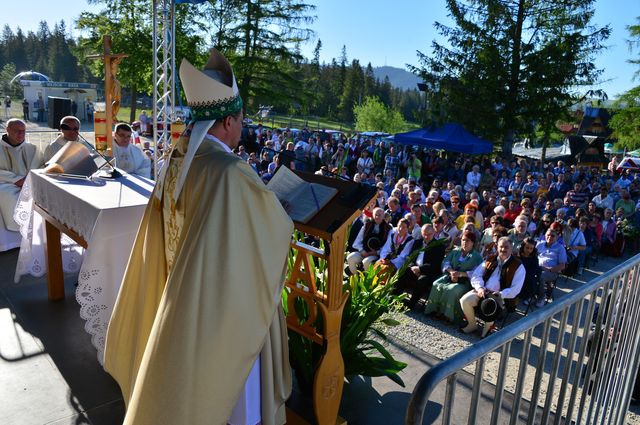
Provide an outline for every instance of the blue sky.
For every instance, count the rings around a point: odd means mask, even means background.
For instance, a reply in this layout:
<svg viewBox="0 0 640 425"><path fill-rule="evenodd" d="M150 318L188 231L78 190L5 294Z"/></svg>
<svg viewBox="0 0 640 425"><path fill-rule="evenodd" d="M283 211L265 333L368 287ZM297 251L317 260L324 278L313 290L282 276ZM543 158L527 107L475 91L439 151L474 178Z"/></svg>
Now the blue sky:
<svg viewBox="0 0 640 425"><path fill-rule="evenodd" d="M433 26L434 21L447 22L445 0L306 0L318 5L316 11L317 19L311 26L316 32L316 38L321 38L323 45L321 59L327 61L339 56L342 46L346 44L348 59L358 58L363 65L370 62L375 66L389 65L404 68L407 63L417 65L417 50L429 53L432 40L438 37ZM636 17L640 16L640 0L597 0L594 22L599 25L610 24L613 30L606 50L597 59L597 67L605 69L604 80L608 80L598 87L604 89L612 99L617 94L640 84L640 80L633 81L633 74L637 68L625 62L632 56L625 41L628 36L626 26L636 23ZM69 28L82 10L97 10L84 0L28 0L23 2L8 1L3 4L3 26L8 23L14 30L19 26L26 31L36 29L39 21L46 20L50 23L64 19ZM303 47L303 53L310 57L316 40ZM633 54L637 58L640 53L636 50ZM11 17L10 21L6 22L6 17Z"/></svg>

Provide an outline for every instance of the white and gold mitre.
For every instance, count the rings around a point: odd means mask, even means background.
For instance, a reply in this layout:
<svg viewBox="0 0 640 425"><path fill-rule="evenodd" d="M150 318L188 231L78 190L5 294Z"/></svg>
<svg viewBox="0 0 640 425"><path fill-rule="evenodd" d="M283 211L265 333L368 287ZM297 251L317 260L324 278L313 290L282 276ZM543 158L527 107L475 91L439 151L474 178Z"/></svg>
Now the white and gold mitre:
<svg viewBox="0 0 640 425"><path fill-rule="evenodd" d="M194 121L206 121L215 120L239 112L242 108L243 104L230 63L217 49L211 48L209 59L202 72L185 59L182 60L179 72L180 78L191 113Z"/></svg>

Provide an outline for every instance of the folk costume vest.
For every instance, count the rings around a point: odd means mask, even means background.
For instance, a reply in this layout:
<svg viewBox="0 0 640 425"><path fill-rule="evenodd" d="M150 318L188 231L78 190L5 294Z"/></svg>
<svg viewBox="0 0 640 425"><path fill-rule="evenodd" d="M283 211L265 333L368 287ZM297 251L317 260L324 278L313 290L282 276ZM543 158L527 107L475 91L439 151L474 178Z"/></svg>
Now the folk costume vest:
<svg viewBox="0 0 640 425"><path fill-rule="evenodd" d="M411 236L408 233L404 239L405 240L399 240L397 234L393 236L390 254L385 258L388 260L392 260L398 257L403 250L407 243L413 240Z"/></svg>
<svg viewBox="0 0 640 425"><path fill-rule="evenodd" d="M522 264L520 260L512 255L501 267L499 281L501 291L510 287L518 267ZM498 260L497 256L492 256L485 262L485 272L483 275L483 281L486 283L498 266ZM508 308L512 308L516 305L515 299L505 299L505 304Z"/></svg>
<svg viewBox="0 0 640 425"><path fill-rule="evenodd" d="M377 232L376 230L375 221L368 221L365 225L363 241L363 245L364 249L369 250L380 250L384 244L386 240L391 229L391 226L387 223L383 221L378 227Z"/></svg>

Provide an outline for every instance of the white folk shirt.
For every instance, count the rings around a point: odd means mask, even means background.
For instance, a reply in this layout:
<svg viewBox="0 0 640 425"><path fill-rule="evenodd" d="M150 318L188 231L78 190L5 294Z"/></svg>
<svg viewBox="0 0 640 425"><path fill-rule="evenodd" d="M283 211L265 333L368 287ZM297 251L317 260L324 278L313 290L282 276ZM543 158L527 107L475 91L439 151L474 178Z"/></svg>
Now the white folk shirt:
<svg viewBox="0 0 640 425"><path fill-rule="evenodd" d="M412 238L405 245L401 252L396 255L398 256L390 261L398 270L403 266L411 251L414 242ZM380 252L380 258L384 259L386 257L392 252L394 243L394 239L398 233L395 228L390 231L386 241ZM407 233L407 238L411 237L411 235Z"/></svg>
<svg viewBox="0 0 640 425"><path fill-rule="evenodd" d="M472 287L477 290L481 288L485 288L492 292L499 292L503 299L512 299L518 296L522 288L526 274L526 270L522 264L519 265L513 277L510 287L500 290L500 275L501 267L500 262L485 284L483 277L486 269L486 262L484 262L472 272L471 283Z"/></svg>
<svg viewBox="0 0 640 425"><path fill-rule="evenodd" d="M150 178L151 172L151 166L149 158L137 147L131 144L123 148L114 143L112 146L114 156L116 159L116 167L119 168L128 173L138 175L146 178Z"/></svg>

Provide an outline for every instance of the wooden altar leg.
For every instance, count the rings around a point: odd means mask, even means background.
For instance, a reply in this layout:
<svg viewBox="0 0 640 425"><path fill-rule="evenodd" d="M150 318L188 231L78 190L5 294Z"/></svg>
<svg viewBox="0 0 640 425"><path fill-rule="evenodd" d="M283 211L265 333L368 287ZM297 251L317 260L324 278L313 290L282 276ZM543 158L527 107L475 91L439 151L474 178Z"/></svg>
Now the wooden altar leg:
<svg viewBox="0 0 640 425"><path fill-rule="evenodd" d="M313 404L316 420L319 425L332 425L336 424L344 383L344 363L340 348L340 333L342 314L348 298L348 294L343 294L342 302L336 310L331 310L321 303L317 303L324 316L326 345L326 351L322 358L314 376L313 395Z"/></svg>
<svg viewBox="0 0 640 425"><path fill-rule="evenodd" d="M48 297L50 301L55 301L65 299L64 288L64 279L62 265L61 238L61 232L45 218L46 244L47 279L48 289Z"/></svg>

